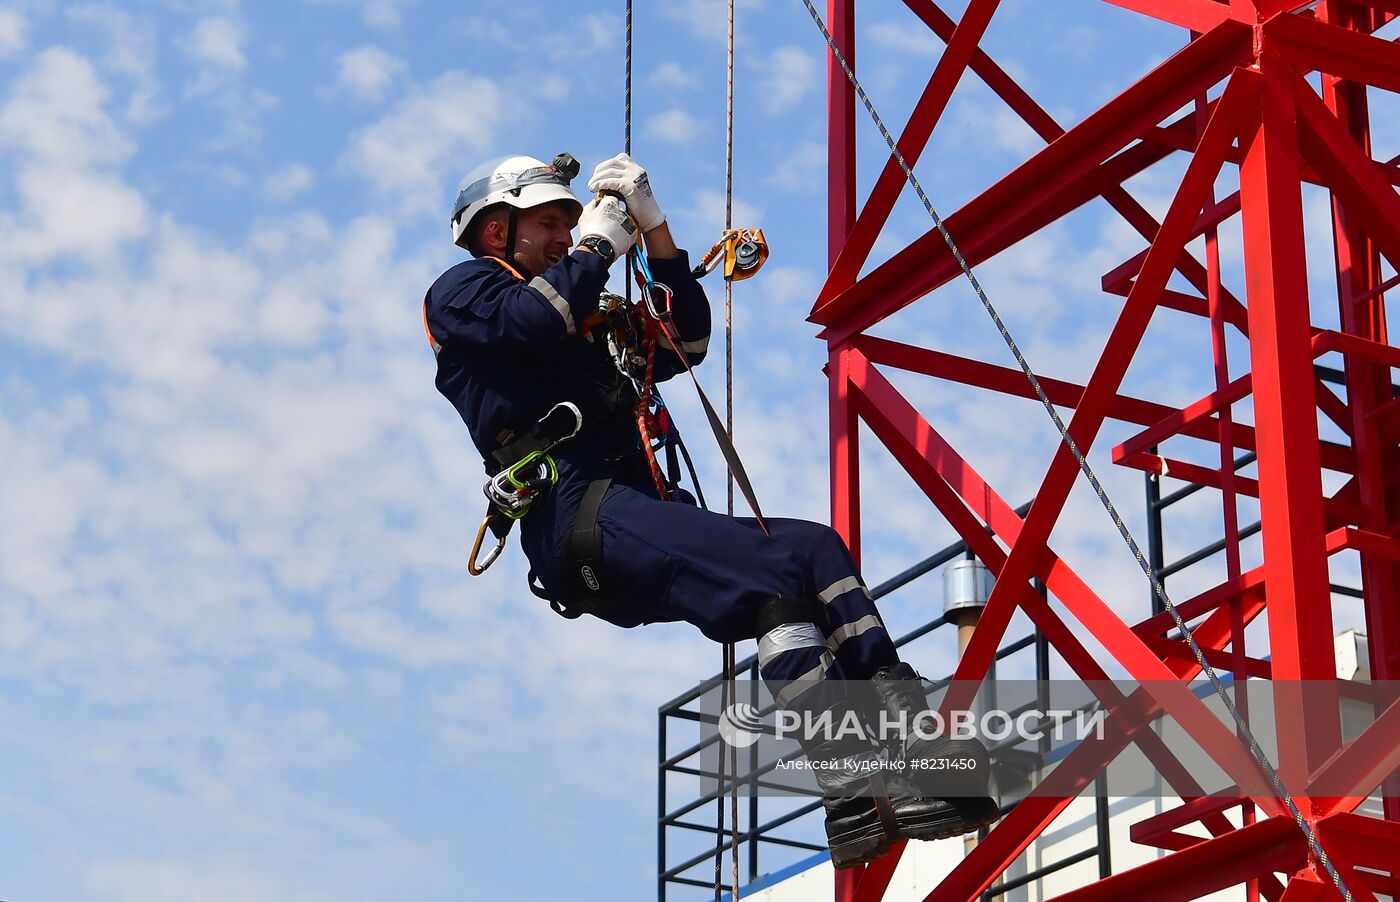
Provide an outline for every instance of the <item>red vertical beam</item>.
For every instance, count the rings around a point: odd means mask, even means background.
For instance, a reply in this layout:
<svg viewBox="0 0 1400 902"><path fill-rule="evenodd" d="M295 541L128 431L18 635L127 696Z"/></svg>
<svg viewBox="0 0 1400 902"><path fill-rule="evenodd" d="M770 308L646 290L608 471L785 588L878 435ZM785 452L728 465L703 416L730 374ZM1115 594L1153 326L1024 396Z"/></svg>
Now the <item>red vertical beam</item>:
<svg viewBox="0 0 1400 902"><path fill-rule="evenodd" d="M1372 411L1391 397L1389 369L1356 355L1346 355L1344 364L1359 488L1365 529L1387 533L1393 520L1386 501L1386 475L1397 467L1396 453L1383 443ZM1379 254L1334 193L1332 200L1334 246L1341 328L1348 333L1383 344L1388 340L1383 292L1376 290L1382 281ZM1400 676L1400 565L1374 554L1361 553L1361 574L1373 681L1390 681ZM1323 73L1321 80L1324 102L1368 158L1372 156L1366 86ZM1369 14L1363 22L1355 8L1326 0L1316 10L1321 22L1352 28L1369 25ZM1400 781L1388 781L1382 793L1385 818L1400 822ZM1387 699L1376 699L1377 706L1383 707ZM1400 889L1400 883L1391 887L1392 895Z"/></svg>
<svg viewBox="0 0 1400 902"><path fill-rule="evenodd" d="M831 525L843 538L858 563L861 558L858 417L851 396L850 362L853 349L848 346L830 347L827 368L830 398Z"/></svg>
<svg viewBox="0 0 1400 902"><path fill-rule="evenodd" d="M1269 609L1270 645L1275 677L1280 680L1329 680L1335 678L1331 601L1326 557L1317 414L1314 394L1296 114L1291 80L1297 75L1286 61L1266 52L1261 57L1261 124L1248 140L1240 177L1256 427L1259 452L1260 501ZM1302 786L1308 771L1338 747L1340 738L1338 718L1311 711L1304 727L1298 705L1288 703L1286 691L1275 696L1280 734L1280 765L1287 784Z"/></svg>
<svg viewBox="0 0 1400 902"><path fill-rule="evenodd" d="M855 92L835 55L829 51L827 55L828 123L828 248L829 266L835 263L855 221L857 206L855 156ZM855 0L828 0L827 23L834 43L855 72Z"/></svg>
<svg viewBox="0 0 1400 902"><path fill-rule="evenodd" d="M855 92L834 53L827 52L828 193L828 266L836 262L854 224L857 207L855 165ZM840 352L830 349L828 371L831 409L830 440L832 472L832 526L838 530L859 560L859 528L858 482L853 478L858 462L855 452L855 425L849 416L848 381L842 372ZM855 71L855 0L828 0L826 21L834 43ZM848 902L855 897L863 867L835 871L833 897L836 902Z"/></svg>
<svg viewBox="0 0 1400 902"><path fill-rule="evenodd" d="M1375 291L1382 281L1379 256L1375 247L1334 194L1332 202L1341 325L1345 332L1376 342L1388 343L1383 293ZM1385 451L1370 413L1391 397L1389 369L1356 355L1346 355L1345 366L1363 510L1367 518L1363 528L1386 533L1391 524L1384 493ZM1397 568L1378 556L1362 554L1362 577L1368 617L1368 636L1371 646L1373 680L1400 679L1400 595L1397 591ZM1371 156L1366 86L1328 75L1322 75L1323 100L1367 157ZM1331 24L1351 25L1351 14L1330 0L1319 7L1319 17Z"/></svg>
<svg viewBox="0 0 1400 902"><path fill-rule="evenodd" d="M1219 460L1222 480L1221 493L1227 579L1235 581L1242 573L1234 457L1233 414L1230 404L1221 409L1218 420ZM1212 222L1204 233L1207 276L1207 301L1216 392L1222 394L1230 383L1228 350L1225 331L1226 321L1220 260L1218 223ZM1229 603L1230 626L1235 703L1242 718L1249 720L1248 673L1243 597ZM1203 131L1208 122L1207 99L1203 94L1196 103L1197 129ZM1260 882L1256 876L1245 882L1245 902L1259 902ZM1251 801L1242 802L1240 817L1243 827L1256 822L1256 809ZM1207 193L1210 207L1216 206L1214 187Z"/></svg>

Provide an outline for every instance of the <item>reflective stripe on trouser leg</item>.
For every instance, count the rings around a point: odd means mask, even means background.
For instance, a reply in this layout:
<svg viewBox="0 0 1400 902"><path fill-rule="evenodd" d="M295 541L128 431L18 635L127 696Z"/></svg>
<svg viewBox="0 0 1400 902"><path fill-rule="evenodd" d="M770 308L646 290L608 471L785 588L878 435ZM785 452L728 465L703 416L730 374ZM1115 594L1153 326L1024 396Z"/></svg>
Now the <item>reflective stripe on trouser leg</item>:
<svg viewBox="0 0 1400 902"><path fill-rule="evenodd" d="M785 709L823 710L831 705L832 693L828 681L844 679L840 666L828 648L826 637L816 625L811 623L791 623L778 626L758 639L760 674L778 704Z"/></svg>
<svg viewBox="0 0 1400 902"><path fill-rule="evenodd" d="M829 625L828 644L849 672L867 677L883 666L891 666L898 658L891 639L877 610L870 592L858 576L847 576L829 585L818 593L819 599L826 605Z"/></svg>
<svg viewBox="0 0 1400 902"><path fill-rule="evenodd" d="M880 668L893 666L900 659L870 593L858 576L850 575L829 583L817 595L825 605L827 612L829 646L853 679L866 679Z"/></svg>
<svg viewBox="0 0 1400 902"><path fill-rule="evenodd" d="M835 642L830 644L848 679L867 679L881 668L894 666L900 659L882 623L868 589L864 585L854 560L840 535L829 526L803 520L779 519L767 521L773 536L787 543L804 562L812 580L812 590L827 609L827 621L823 626L829 636L847 626L851 627Z"/></svg>

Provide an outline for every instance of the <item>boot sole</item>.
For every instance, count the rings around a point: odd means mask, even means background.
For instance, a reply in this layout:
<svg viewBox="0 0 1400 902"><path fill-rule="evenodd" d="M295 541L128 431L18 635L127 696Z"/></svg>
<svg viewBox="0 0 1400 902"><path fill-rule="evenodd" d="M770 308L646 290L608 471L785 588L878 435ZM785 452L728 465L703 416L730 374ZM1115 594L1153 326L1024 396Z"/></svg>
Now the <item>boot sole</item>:
<svg viewBox="0 0 1400 902"><path fill-rule="evenodd" d="M837 869L844 869L867 863L885 855L890 849L891 841L876 813L872 811L868 822L862 816L860 825L834 834L828 829L828 844L830 848L833 866Z"/></svg>
<svg viewBox="0 0 1400 902"><path fill-rule="evenodd" d="M895 814L895 821L900 837L924 841L950 838L967 834L996 821L1001 813L996 801L988 796L945 800L948 807L930 815L916 816ZM839 870L868 863L888 853L892 843L877 812L873 810L868 815L859 816L857 826L834 833L828 830L828 841L834 868Z"/></svg>
<svg viewBox="0 0 1400 902"><path fill-rule="evenodd" d="M995 800L989 797L947 799L948 808L928 815L920 816L900 816L896 812L896 820L901 837L918 840L934 840L966 835L994 822L1000 817L1000 809Z"/></svg>

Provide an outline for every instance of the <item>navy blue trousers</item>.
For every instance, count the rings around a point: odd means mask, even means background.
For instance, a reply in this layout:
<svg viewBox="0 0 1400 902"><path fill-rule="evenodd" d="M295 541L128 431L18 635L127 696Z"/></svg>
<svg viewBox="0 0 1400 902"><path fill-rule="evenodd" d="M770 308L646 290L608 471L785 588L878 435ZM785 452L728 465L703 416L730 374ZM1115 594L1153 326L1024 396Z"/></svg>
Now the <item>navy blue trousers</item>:
<svg viewBox="0 0 1400 902"><path fill-rule="evenodd" d="M604 532L604 571L612 586L620 588L627 601L597 615L627 628L646 622L688 621L717 643L759 638L760 672L781 703L789 705L807 689L827 680L868 679L877 669L898 663L897 653L850 553L841 537L829 526L797 519L766 519L768 534L751 518L735 518L658 498L625 484L614 484L606 495L598 518ZM797 625L757 637L757 613L765 601L778 597L819 599L827 616L819 628ZM549 586L548 571L557 574L562 533L555 533L551 567L531 558Z"/></svg>

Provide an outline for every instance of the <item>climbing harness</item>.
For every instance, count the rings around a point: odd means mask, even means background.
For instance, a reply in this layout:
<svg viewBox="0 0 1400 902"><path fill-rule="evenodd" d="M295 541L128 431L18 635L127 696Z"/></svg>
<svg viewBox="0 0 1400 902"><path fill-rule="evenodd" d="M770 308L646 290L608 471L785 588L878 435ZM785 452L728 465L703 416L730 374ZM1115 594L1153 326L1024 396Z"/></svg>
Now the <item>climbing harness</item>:
<svg viewBox="0 0 1400 902"><path fill-rule="evenodd" d="M708 250L692 273L696 278L700 278L715 270L723 261L723 276L726 281L739 281L755 276L768 258L770 251L762 229L754 228L726 228L722 238Z"/></svg>
<svg viewBox="0 0 1400 902"><path fill-rule="evenodd" d="M1352 902L1353 896L1255 736L1236 706L1214 668L1207 660L1191 629L1170 597L1086 458L1068 429L954 240L873 105L811 0L802 0L828 46L889 147L890 151L982 304L1050 417L1060 436L1148 579L1155 596L1161 600L1215 692L1234 721L1237 734L1246 745L1302 833L1311 852L1322 865L1345 902Z"/></svg>

